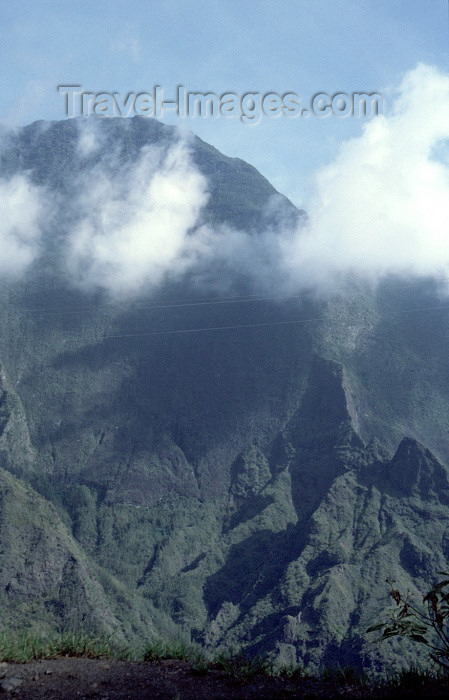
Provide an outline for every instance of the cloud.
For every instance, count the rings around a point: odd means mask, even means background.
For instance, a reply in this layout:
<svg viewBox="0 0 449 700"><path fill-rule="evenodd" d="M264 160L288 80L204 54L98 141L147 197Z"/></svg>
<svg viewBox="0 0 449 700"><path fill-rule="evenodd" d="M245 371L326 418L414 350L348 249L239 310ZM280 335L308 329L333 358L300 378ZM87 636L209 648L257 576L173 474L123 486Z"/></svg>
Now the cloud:
<svg viewBox="0 0 449 700"><path fill-rule="evenodd" d="M77 143L77 149L78 155L82 158L86 158L97 152L104 142L100 130L93 125L92 120L80 121L77 124L79 135Z"/></svg>
<svg viewBox="0 0 449 700"><path fill-rule="evenodd" d="M0 278L8 278L20 275L29 267L39 254L42 230L41 226L45 208L43 202L43 190L32 184L27 175L17 175L8 180L0 180Z"/></svg>
<svg viewBox="0 0 449 700"><path fill-rule="evenodd" d="M181 138L168 148L143 147L137 162L119 166L112 155L109 164L103 160L87 175L83 174L75 209L81 212L69 234L67 250L67 263L72 276L78 286L88 289L102 288L113 296L131 295L156 286L168 278L181 274L197 260L197 240L188 234L197 223L202 209L208 198L206 179L192 165L187 138Z"/></svg>
<svg viewBox="0 0 449 700"><path fill-rule="evenodd" d="M327 288L341 284L352 274L374 282L387 274L435 276L449 281L449 163L443 143L449 139L449 77L431 66L419 65L405 76L390 114L376 117L367 124L361 137L343 143L334 162L316 173L311 199L306 205L309 219L308 226L282 244L285 266L293 283Z"/></svg>
<svg viewBox="0 0 449 700"><path fill-rule="evenodd" d="M148 292L166 281L177 280L186 274L201 287L227 291L239 279L256 290L282 294L310 289L331 293L357 277L375 283L385 275L430 276L449 282L449 76L430 66L420 65L406 75L387 114L370 120L359 137L342 143L334 162L317 172L311 184L311 195L305 206L308 216L295 227L284 219L277 199L267 203L266 220L278 222L252 233L220 225L204 224L203 212L209 198L208 183L192 161L190 136L180 135L169 143L164 138L157 144L126 153L121 135L107 142L101 119L80 123L77 147L79 170L52 221L66 221L65 237L60 238L62 254L61 266L67 270L72 284L87 291L102 289L113 297L127 297ZM40 254L42 221L50 216L47 194L32 184L26 173L0 182L0 275L21 273Z"/></svg>
<svg viewBox="0 0 449 700"><path fill-rule="evenodd" d="M224 226L199 226L187 244L188 254L180 265L179 256L186 248L171 248L172 254L161 262L170 266L173 275L190 269L192 278L205 289L228 290L237 278L246 280L254 289L271 293L295 293L305 289L326 293L344 290L345 285L357 278L375 284L387 275L434 277L449 284L449 77L431 66L419 65L407 74L399 87L389 113L371 119L358 138L343 142L334 161L317 172L311 184L311 196L304 206L308 219L301 219L296 229L282 220L282 207L279 211L278 224L254 234ZM267 201L267 210L277 203Z"/></svg>

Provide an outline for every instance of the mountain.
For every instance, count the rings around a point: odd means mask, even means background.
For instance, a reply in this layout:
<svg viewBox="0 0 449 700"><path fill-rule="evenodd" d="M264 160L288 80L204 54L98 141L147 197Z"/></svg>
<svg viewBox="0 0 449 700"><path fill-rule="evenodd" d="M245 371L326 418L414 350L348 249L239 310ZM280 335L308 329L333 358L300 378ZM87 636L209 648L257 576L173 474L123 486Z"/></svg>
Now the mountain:
<svg viewBox="0 0 449 700"><path fill-rule="evenodd" d="M415 658L416 650L397 641L378 647L364 633L387 605L386 579L393 576L402 590L426 591L434 573L445 568L449 554L448 466L449 382L446 323L449 307L432 281L386 279L376 288L359 283L343 293L325 297L305 292L286 298L254 292L239 270L221 286L221 264L211 265L216 284L207 290L192 268L135 297L113 298L99 288L78 285L60 261L70 228L79 225L81 202L113 172L129 173L143 152L156 159L178 141L178 132L151 119L98 120L95 148L82 150L83 120L32 124L10 135L1 148L0 166L3 183L23 175L51 201L52 213L45 218L40 251L23 275L1 279L0 330L0 511L2 628L20 629L30 625L46 631L80 626L132 640L161 636L188 635L212 650L230 648L272 655L285 663L301 662L312 668L339 664L375 667ZM193 166L207 182L208 198L192 236L206 226L244 232L255 239L279 220L297 224L304 217L249 164L227 157L195 137L189 144Z"/></svg>

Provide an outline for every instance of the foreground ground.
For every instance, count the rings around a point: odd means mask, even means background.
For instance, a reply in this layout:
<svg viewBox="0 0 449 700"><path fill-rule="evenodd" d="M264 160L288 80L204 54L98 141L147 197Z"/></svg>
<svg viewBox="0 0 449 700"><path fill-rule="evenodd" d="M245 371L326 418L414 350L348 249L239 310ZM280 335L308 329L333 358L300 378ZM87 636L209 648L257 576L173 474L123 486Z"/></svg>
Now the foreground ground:
<svg viewBox="0 0 449 700"><path fill-rule="evenodd" d="M335 682L305 678L272 677L257 673L249 677L238 677L222 670L193 668L187 662L170 660L150 662L132 662L77 658L49 659L22 664L0 663L0 694L7 697L47 699L96 698L112 699L121 698L160 698L174 700L191 700L199 698L309 698L376 698L449 697L449 682L428 683L421 685L418 681L402 688L386 687L375 689L367 686L343 684Z"/></svg>

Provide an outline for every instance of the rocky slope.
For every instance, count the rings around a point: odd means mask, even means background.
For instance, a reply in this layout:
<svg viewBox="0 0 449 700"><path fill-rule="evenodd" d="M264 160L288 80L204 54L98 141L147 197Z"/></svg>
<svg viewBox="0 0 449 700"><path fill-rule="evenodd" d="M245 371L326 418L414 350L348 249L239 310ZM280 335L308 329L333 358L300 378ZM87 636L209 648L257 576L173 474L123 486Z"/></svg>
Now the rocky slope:
<svg viewBox="0 0 449 700"><path fill-rule="evenodd" d="M42 254L22 280L1 280L0 331L1 394L0 399L1 574L2 626L34 625L45 630L85 626L128 638L150 638L158 634L190 636L211 649L241 648L312 666L363 663L374 666L397 657L394 646L374 647L363 633L386 605L386 577L393 576L405 590L423 591L449 558L448 458L449 382L446 321L449 304L437 298L433 284L386 280L376 291L360 286L344 295L324 300L309 296L281 301L250 297L241 279L234 282L243 304L214 289L208 303L188 275L134 301L120 302L73 286L57 264L67 220L48 220ZM175 139L174 131L151 120L135 119L125 125L118 119L100 124L104 139L98 151L83 161L77 154L80 132L76 121L32 125L13 135L3 148L0 167L4 180L26 172L36 185L48 187L58 202L72 202L74 183L91 173L112 146L125 165L150 144L167 145ZM203 222L249 230L253 236L270 224L265 202L277 194L253 167L225 157L198 139L192 145L194 163L207 180L210 194ZM303 216L281 197L274 212L291 221ZM233 328L177 334L171 331L208 328ZM414 651L403 645L403 658L413 658Z"/></svg>

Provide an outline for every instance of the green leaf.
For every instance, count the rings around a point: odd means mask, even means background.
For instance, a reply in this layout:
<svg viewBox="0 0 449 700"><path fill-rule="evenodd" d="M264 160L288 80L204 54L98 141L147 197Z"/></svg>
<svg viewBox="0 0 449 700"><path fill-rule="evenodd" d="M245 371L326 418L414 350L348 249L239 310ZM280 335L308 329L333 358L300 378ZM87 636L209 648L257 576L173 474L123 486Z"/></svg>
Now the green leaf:
<svg viewBox="0 0 449 700"><path fill-rule="evenodd" d="M448 585L449 585L449 579L447 579L439 583L432 588L431 592L436 592Z"/></svg>
<svg viewBox="0 0 449 700"><path fill-rule="evenodd" d="M401 633L400 632L398 629L394 629L390 628L385 630L382 636L382 640L385 639L395 636L397 636Z"/></svg>
<svg viewBox="0 0 449 700"><path fill-rule="evenodd" d="M385 623L380 623L369 627L366 631L367 633L381 630L385 627Z"/></svg>
<svg viewBox="0 0 449 700"><path fill-rule="evenodd" d="M398 619L403 619L407 617L410 617L410 611L405 607L399 612Z"/></svg>
<svg viewBox="0 0 449 700"><path fill-rule="evenodd" d="M428 645L429 643L428 641L423 635L419 634L414 634L414 633L410 635L410 638L414 641Z"/></svg>

